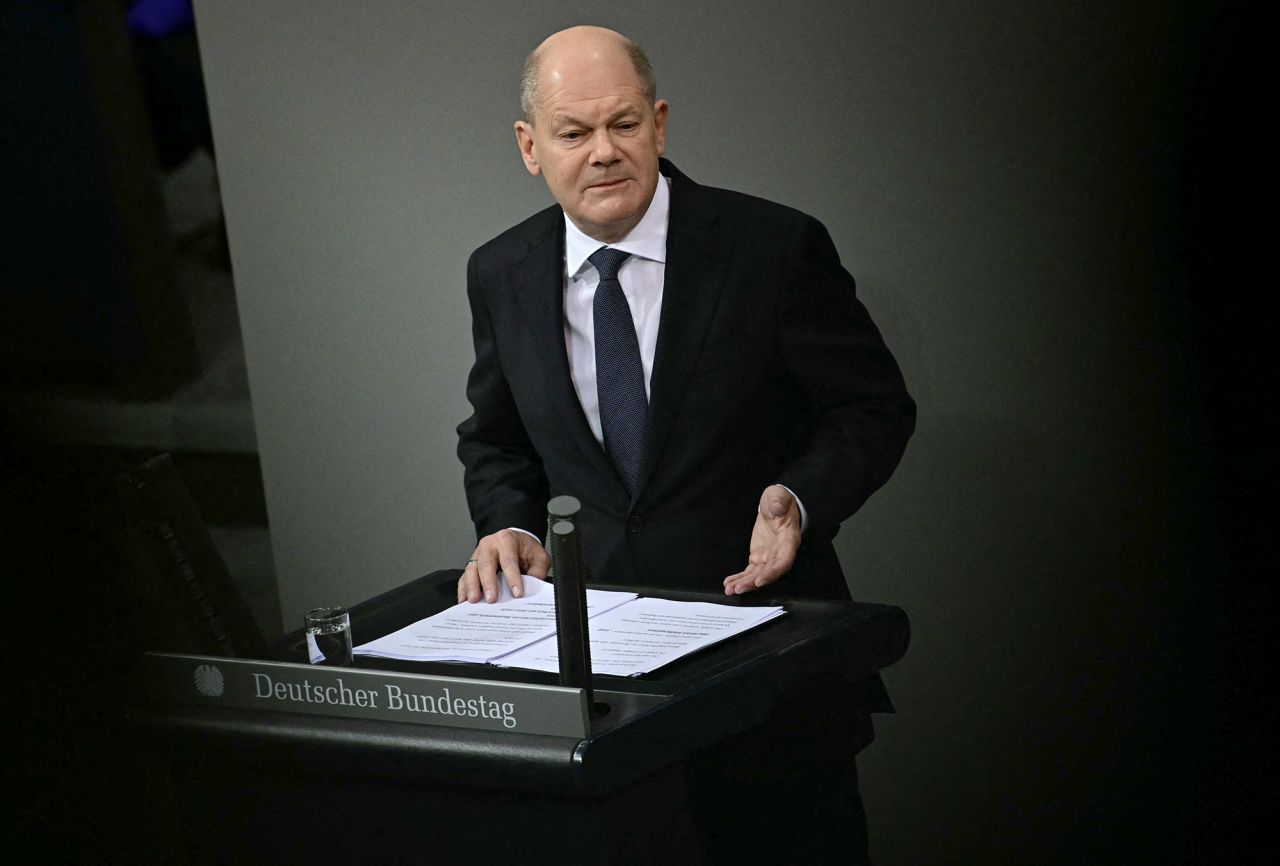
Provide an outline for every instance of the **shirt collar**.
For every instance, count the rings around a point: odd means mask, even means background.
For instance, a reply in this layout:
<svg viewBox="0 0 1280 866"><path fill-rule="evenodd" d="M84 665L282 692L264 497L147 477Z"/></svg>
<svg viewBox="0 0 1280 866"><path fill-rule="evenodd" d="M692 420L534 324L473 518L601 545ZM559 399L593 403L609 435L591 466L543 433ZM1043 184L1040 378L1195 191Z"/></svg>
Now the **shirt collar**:
<svg viewBox="0 0 1280 866"><path fill-rule="evenodd" d="M669 193L669 179L659 174L659 182L649 206L639 223L618 242L606 246L630 253L634 256L665 263L670 198ZM602 242L590 237L577 228L566 214L564 218L566 231L565 240L565 256L566 274L576 276L583 267L588 257L603 246Z"/></svg>

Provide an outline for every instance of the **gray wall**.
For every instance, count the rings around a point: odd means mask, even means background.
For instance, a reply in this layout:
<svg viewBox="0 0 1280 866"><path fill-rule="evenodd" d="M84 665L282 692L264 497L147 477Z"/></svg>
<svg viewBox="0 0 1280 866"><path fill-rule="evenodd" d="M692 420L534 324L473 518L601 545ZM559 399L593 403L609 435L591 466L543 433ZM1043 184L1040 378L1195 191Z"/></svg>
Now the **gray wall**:
<svg viewBox="0 0 1280 866"><path fill-rule="evenodd" d="M543 182L525 175L511 138L522 56L548 33L575 22L608 24L647 47L671 110L667 155L699 182L753 192L804 209L826 222L921 406L919 430L895 479L846 525L838 543L855 598L901 604L913 617L913 647L886 677L899 707L861 763L875 854L882 863L1081 861L1141 844L1155 826L1177 826L1186 765L1170 766L1199 713L1172 675L1196 644L1188 635L1193 587L1217 568L1213 514L1202 512L1201 423L1185 349L1187 312L1172 223L1192 19L1129 3L644 3L602 17L593 3L204 1L196 4L286 625L314 604L357 600L466 558L473 543L453 447L471 353L463 271L469 250L549 201Z"/></svg>

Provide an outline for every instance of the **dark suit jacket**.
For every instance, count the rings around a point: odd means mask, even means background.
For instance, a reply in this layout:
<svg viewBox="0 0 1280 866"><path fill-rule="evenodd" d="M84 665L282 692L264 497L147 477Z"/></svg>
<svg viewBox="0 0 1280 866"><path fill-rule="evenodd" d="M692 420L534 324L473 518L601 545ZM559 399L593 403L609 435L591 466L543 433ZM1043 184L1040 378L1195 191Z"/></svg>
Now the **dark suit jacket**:
<svg viewBox="0 0 1280 866"><path fill-rule="evenodd" d="M800 212L750 196L696 184L664 160L660 171L672 179L664 294L651 384L649 425L640 488L633 500L589 427L570 379L563 327L564 218L559 205L548 208L482 246L469 259L468 282L476 357L466 392L475 412L458 428L468 502L480 537L512 525L545 535L545 505L551 495L572 494L583 502L582 527L591 581L710 590L746 565L749 540L761 493L771 483L787 484L804 502L810 521L795 569L777 586L781 592L820 597L849 597L831 542L839 527L892 473L914 428L915 408L895 362L861 303L824 226Z"/></svg>

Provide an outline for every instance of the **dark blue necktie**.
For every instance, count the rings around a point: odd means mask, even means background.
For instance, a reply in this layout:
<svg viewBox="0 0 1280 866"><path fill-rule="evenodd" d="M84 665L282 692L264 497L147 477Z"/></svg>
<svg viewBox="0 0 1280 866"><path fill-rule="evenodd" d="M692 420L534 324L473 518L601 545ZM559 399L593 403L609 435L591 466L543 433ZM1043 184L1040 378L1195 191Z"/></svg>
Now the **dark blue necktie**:
<svg viewBox="0 0 1280 866"><path fill-rule="evenodd" d="M597 395L605 448L633 497L637 489L644 445L648 411L643 369L637 337L629 305L617 276L618 270L630 254L604 246L588 257L600 276L593 303Z"/></svg>

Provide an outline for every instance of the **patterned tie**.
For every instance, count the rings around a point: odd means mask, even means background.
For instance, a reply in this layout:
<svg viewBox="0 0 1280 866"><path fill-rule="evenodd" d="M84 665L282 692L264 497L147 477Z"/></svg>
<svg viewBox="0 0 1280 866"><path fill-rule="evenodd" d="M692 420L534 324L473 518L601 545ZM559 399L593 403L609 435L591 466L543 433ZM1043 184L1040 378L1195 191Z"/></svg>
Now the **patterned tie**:
<svg viewBox="0 0 1280 866"><path fill-rule="evenodd" d="M588 257L600 276L593 303L596 374L599 409L605 448L633 497L637 489L647 423L647 401L640 350L630 308L617 276L620 267L630 254L604 246Z"/></svg>

